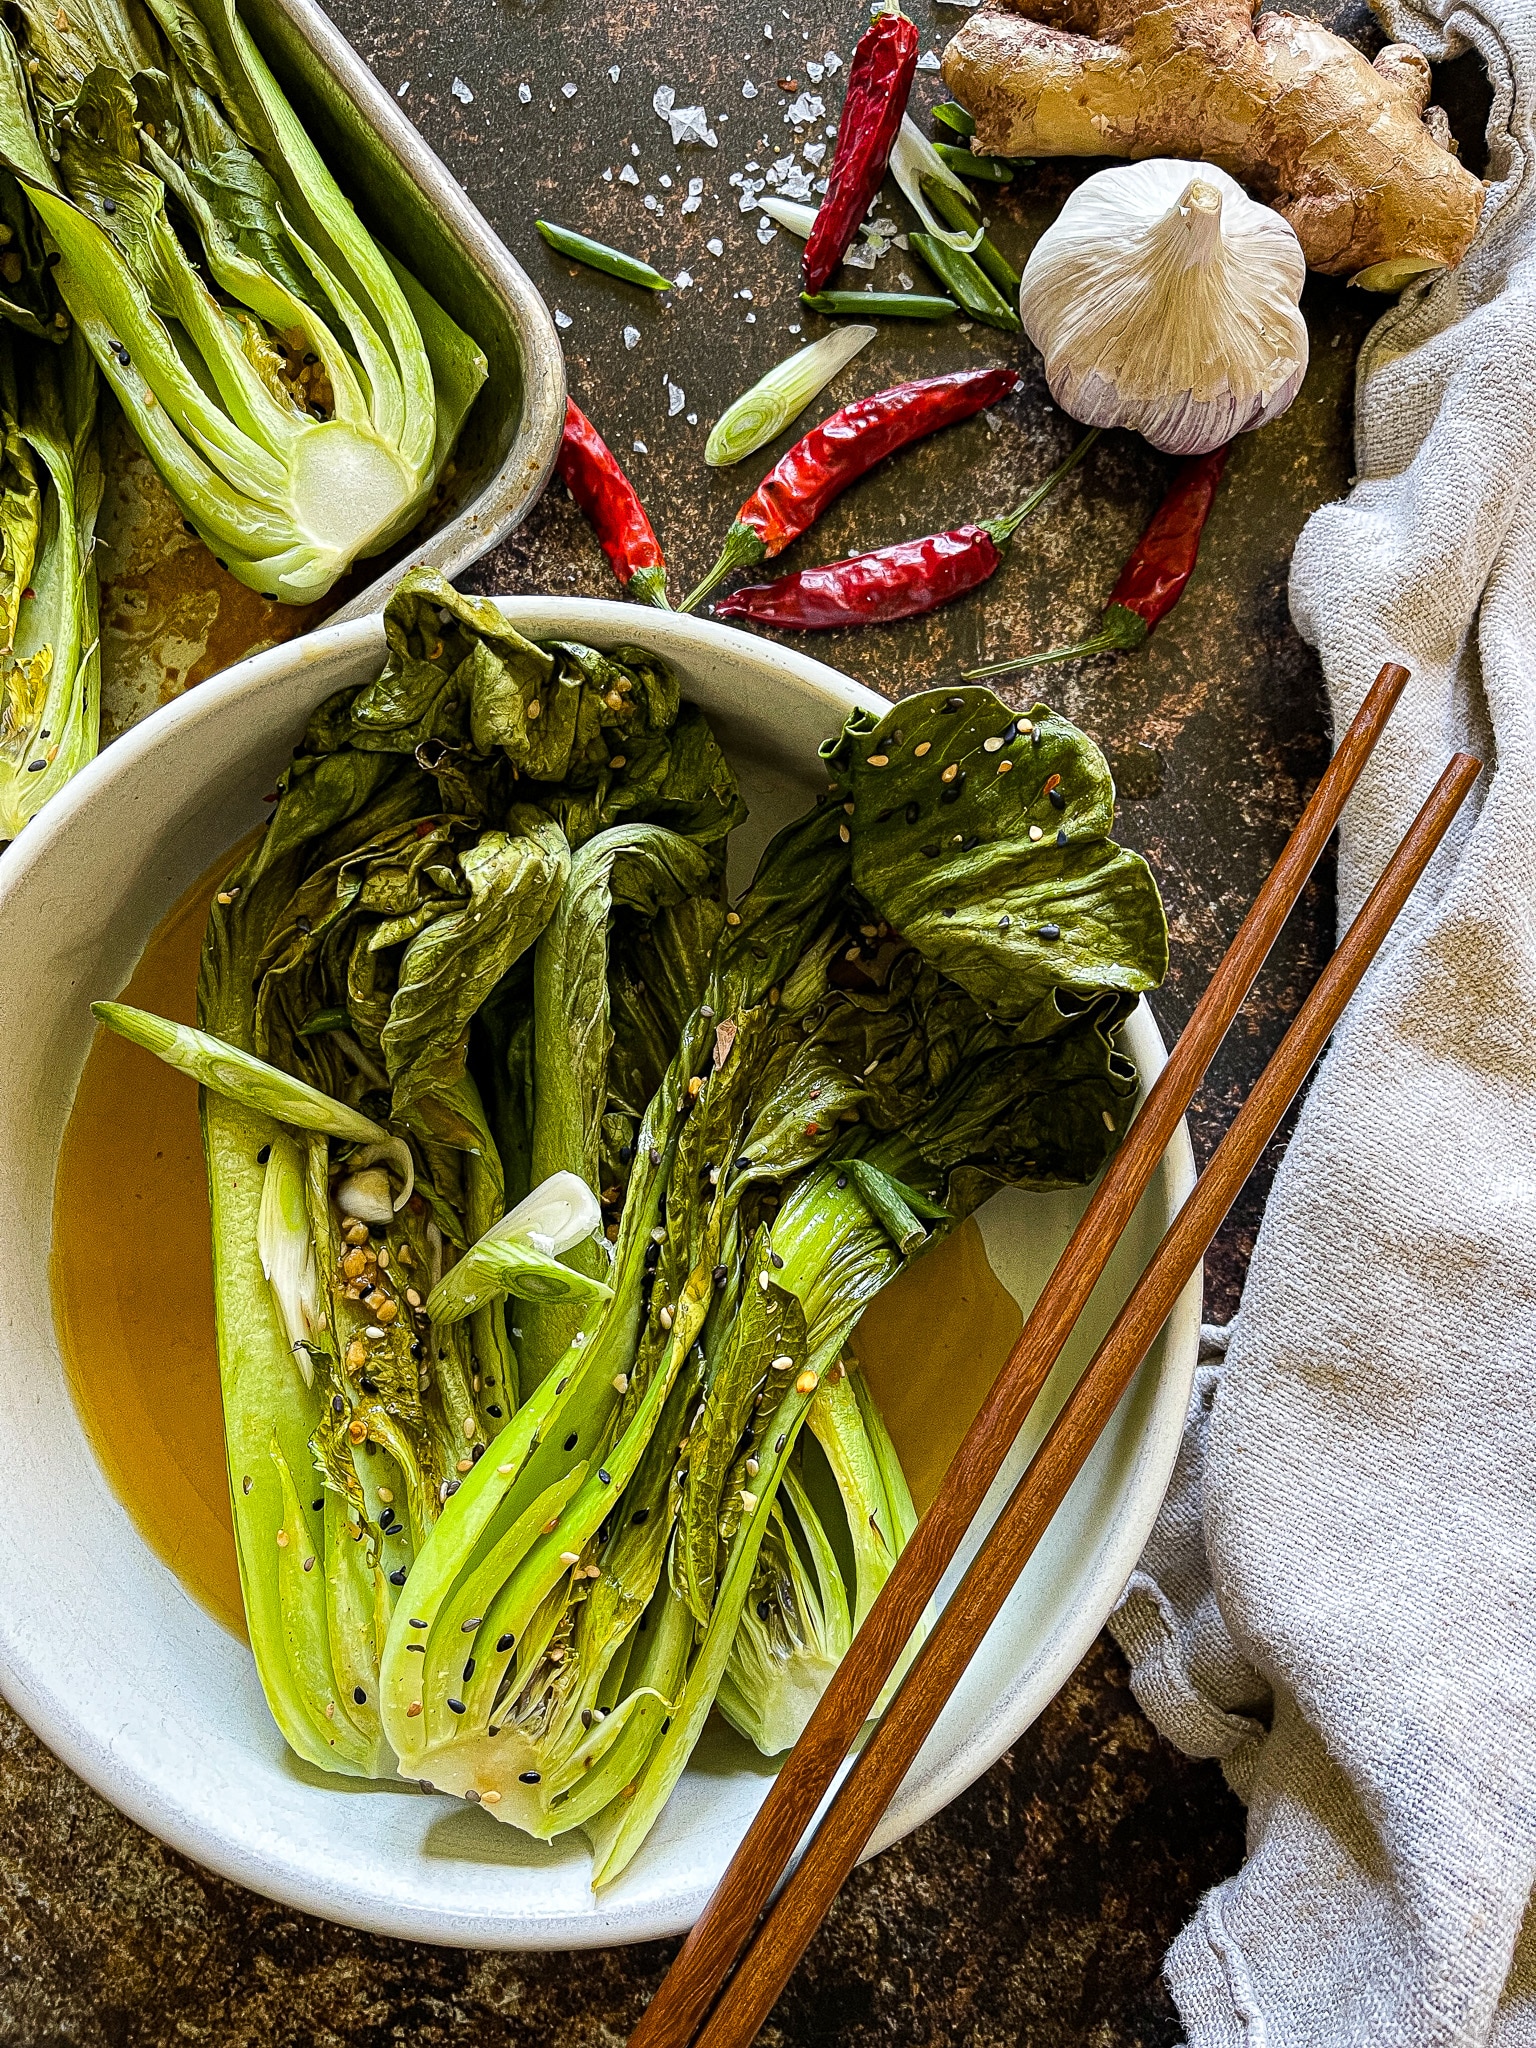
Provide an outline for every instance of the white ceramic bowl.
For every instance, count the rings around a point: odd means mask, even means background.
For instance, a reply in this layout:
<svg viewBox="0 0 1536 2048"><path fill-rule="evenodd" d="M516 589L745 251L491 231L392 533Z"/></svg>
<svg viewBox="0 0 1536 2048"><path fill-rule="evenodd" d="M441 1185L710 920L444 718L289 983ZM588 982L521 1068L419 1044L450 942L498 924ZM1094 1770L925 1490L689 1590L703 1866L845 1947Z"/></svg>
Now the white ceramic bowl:
<svg viewBox="0 0 1536 2048"><path fill-rule="evenodd" d="M0 863L0 1044L6 1049L0 1128L6 1182L0 1212L0 1681L9 1702L72 1768L134 1819L205 1866L292 1906L385 1934L484 1947L572 1947L657 1938L692 1924L765 1791L768 1766L730 1733L711 1729L645 1848L617 1886L595 1899L579 1836L546 1847L440 1797L322 1777L291 1758L268 1716L247 1649L199 1608L146 1545L101 1474L66 1387L49 1302L51 1204L60 1137L92 1032L87 1003L124 985L150 932L172 904L253 822L310 709L333 690L376 674L384 638L378 620L342 624L249 660L149 718L80 775ZM1135 1564L1171 1473L1195 1361L1200 1292L1193 1281L876 1834L875 1850L901 1837L973 1781L1040 1713L1086 1650ZM743 865L818 785L816 745L853 706L882 700L821 664L710 622L595 600L510 599L502 607L521 630L611 646L640 641L675 665L687 694L708 710L736 763L753 814L735 858ZM1181 1132L986 1509L991 1517L1193 1179L1190 1146ZM1082 1197L1006 1194L981 1219L993 1269L1026 1308L1033 1299L1082 1205ZM1163 1063L1159 1033L1143 1005L1125 1038L1145 1077Z"/></svg>

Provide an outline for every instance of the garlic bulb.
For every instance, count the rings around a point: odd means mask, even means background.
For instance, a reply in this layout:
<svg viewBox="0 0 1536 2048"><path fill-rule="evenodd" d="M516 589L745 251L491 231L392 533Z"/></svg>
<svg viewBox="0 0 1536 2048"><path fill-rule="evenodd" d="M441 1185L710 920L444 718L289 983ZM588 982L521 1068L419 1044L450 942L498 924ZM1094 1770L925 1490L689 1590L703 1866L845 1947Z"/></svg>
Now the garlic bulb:
<svg viewBox="0 0 1536 2048"><path fill-rule="evenodd" d="M1250 199L1230 176L1213 165L1157 158L1099 172L1076 189L1028 259L1019 296L1024 329L1043 353L1048 388L1065 411L1085 424L1134 428L1165 453L1202 454L1284 412L1299 389L1308 361L1308 333L1298 308L1306 267L1296 233L1278 213Z"/></svg>

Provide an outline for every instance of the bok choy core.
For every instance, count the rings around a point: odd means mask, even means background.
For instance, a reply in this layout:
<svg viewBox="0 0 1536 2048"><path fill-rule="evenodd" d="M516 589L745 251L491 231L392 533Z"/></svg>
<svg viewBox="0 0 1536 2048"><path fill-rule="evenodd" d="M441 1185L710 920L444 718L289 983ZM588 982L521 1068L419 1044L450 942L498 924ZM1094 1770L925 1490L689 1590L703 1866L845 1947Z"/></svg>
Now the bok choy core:
<svg viewBox="0 0 1536 2048"><path fill-rule="evenodd" d="M16 177L57 256L56 286L126 414L190 523L227 570L261 594L297 604L319 598L356 559L383 550L421 519L487 368L482 351L371 237L295 115L230 0L73 0L66 11L47 0L19 0L0 35L0 157Z"/></svg>
<svg viewBox="0 0 1536 2048"><path fill-rule="evenodd" d="M727 899L724 844L745 810L711 728L652 655L522 639L495 610L418 571L390 602L385 673L319 707L289 768L267 833L217 898L204 951L199 1035L102 1004L99 1015L202 1081L230 1471L251 1640L273 1711L295 1749L333 1770L402 1772L544 1837L583 1829L602 1885L625 1869L667 1800L713 1707L768 1755L792 1744L915 1525L906 1479L846 1342L864 1304L999 1187L1050 1188L1091 1178L1126 1127L1137 1083L1115 1032L1166 965L1166 924L1149 870L1109 838L1114 793L1101 755L1081 733L1040 705L1021 719L984 688L914 696L878 719L860 711L822 748L828 789L770 843L746 892Z"/></svg>

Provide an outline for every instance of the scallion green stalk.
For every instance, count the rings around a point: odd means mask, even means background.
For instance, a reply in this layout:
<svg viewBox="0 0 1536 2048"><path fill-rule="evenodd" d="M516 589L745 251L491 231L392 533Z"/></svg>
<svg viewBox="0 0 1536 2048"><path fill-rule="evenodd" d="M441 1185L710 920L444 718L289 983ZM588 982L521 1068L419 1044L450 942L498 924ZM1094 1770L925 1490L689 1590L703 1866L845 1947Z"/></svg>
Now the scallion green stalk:
<svg viewBox="0 0 1536 2048"><path fill-rule="evenodd" d="M544 241L559 253L598 271L629 283L640 285L658 292L671 289L673 281L646 262L582 234L538 218L534 223Z"/></svg>

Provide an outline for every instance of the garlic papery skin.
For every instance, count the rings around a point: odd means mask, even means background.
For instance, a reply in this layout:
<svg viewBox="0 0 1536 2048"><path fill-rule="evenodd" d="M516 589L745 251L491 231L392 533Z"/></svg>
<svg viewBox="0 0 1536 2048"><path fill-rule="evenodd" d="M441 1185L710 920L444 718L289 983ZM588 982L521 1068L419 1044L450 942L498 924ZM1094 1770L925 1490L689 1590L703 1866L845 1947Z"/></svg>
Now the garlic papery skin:
<svg viewBox="0 0 1536 2048"><path fill-rule="evenodd" d="M1135 429L1162 451L1182 456L1199 455L1282 414L1301 386L1308 360L1308 335L1299 305L1306 263L1293 228L1214 165L1156 159L1098 172L1076 189L1032 252L1023 275L1019 305L1025 331L1044 355L1046 380L1058 405L1084 424Z"/></svg>

